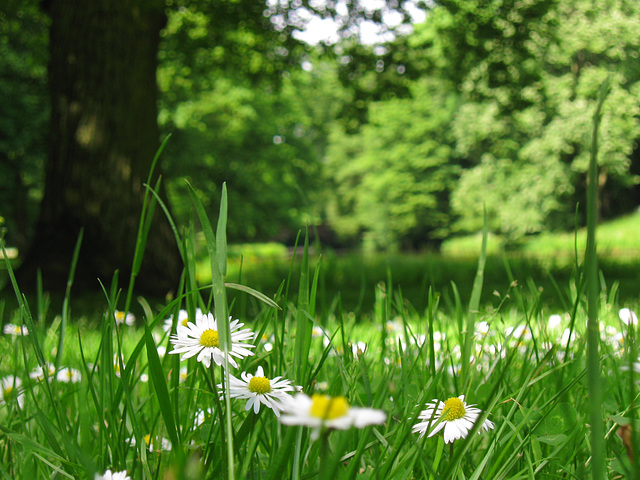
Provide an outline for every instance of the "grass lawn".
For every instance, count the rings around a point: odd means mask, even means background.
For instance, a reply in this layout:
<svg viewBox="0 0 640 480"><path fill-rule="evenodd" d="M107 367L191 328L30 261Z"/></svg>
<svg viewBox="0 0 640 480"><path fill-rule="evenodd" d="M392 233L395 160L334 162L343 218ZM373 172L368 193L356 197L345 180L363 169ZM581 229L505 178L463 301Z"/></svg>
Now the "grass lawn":
<svg viewBox="0 0 640 480"><path fill-rule="evenodd" d="M482 298L472 296L478 258L467 245L465 256L446 250L444 255L429 254L368 257L323 253L317 277L317 254L291 260L279 246L268 246L259 254L248 254L249 247L229 251L229 274L225 281L243 283L266 294L221 288L221 277L201 295L189 282L173 301L149 305L143 298L132 308L136 319L115 312L124 302L116 287L108 298L93 299L95 313L85 314L41 300L5 308L0 363L0 477L21 479L54 478L86 479L105 478L106 470L136 479L466 479L591 478L593 406L598 410L598 424L604 431L600 452L608 478L637 478L638 468L627 451L637 451L636 432L639 366L635 314L621 308L637 309L637 265L614 248L601 260L605 290L599 299L601 400L594 400L587 383L586 300L580 289L581 268L559 254L539 253L555 242L538 236L539 247L505 255L496 247L487 259ZM225 319L227 304L232 318L243 323L213 322L213 314ZM231 342L232 357L224 354L224 341ZM552 264L535 261L537 256L559 260ZM600 229L603 246L607 244L607 227ZM200 279L206 281L207 269L199 268Z"/></svg>

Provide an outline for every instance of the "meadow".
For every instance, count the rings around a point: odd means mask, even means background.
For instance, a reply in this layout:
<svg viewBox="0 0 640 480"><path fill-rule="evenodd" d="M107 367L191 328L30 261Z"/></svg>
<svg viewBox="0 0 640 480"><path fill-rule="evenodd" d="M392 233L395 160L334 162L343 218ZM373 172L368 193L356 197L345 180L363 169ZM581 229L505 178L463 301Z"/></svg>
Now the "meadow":
<svg viewBox="0 0 640 480"><path fill-rule="evenodd" d="M465 479L592 478L593 462L603 466L607 478L639 478L633 459L637 396L636 302L620 302L618 281L598 293L599 325L596 334L601 381L595 394L587 374L593 358L587 347L587 319L593 296L585 291L587 274L581 258L575 258L567 280L553 282L564 302L550 307L533 280L506 282L486 299L485 277L492 247L481 248L463 289L452 282L446 295L422 279L420 303L408 300L389 272L374 286L371 308L345 308L340 296L327 296L336 274L312 256L304 235L275 293L260 293L251 282L241 285L256 258L242 259L242 270L225 240L226 212L222 209L215 234L194 194L194 204L203 228L211 284L200 284L193 227L176 236L186 265L176 298L151 304L134 296L134 276L124 291L117 276L103 288L102 313L97 317L75 315L71 308L73 264L67 293L59 311L51 311L44 293L29 302L12 281L19 307L9 313L2 337L0 422L1 478L124 478L141 479L288 478ZM594 405L602 434L601 444L593 445Z"/></svg>

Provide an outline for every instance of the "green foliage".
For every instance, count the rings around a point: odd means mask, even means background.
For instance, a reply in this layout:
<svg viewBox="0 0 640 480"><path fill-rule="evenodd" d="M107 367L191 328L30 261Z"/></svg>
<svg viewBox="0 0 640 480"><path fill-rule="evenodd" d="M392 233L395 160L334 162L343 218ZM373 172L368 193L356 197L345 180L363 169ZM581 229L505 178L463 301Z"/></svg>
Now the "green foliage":
<svg viewBox="0 0 640 480"><path fill-rule="evenodd" d="M7 239L10 243L21 248L26 246L27 236L34 218L38 200L42 193L42 183L48 115L47 98L46 69L48 38L47 34L48 22L37 1L27 1L7 0L0 6L0 106L0 196L0 216L6 220Z"/></svg>
<svg viewBox="0 0 640 480"><path fill-rule="evenodd" d="M473 166L464 171L452 197L452 207L461 217L460 228L473 231L479 228L483 203L487 205L492 228L515 241L526 234L570 225L574 204L583 198L586 184L586 167L589 156L591 121L598 90L607 76L612 75L612 92L605 105L601 131L602 140L598 160L601 170L599 181L603 204L607 205L611 192L634 185L639 179L629 174L631 152L640 133L636 97L640 79L635 64L640 41L637 31L640 10L634 2L557 2L535 16L535 26L544 16L548 28L554 27L546 37L531 34L531 41L525 42L526 58L505 55L507 71L520 65L535 66L537 77L518 76L498 88L485 88L492 83L484 77L476 77L472 68L461 83L467 102L461 107L453 123L458 154L468 157ZM476 69L491 61L491 55L479 59ZM519 21L525 29L536 31L522 16ZM602 209L605 216L616 211Z"/></svg>
<svg viewBox="0 0 640 480"><path fill-rule="evenodd" d="M343 131L335 130L328 156L328 173L335 187L335 194L328 219L340 234L352 236L362 231L367 249L387 249L399 246L401 239L408 245L413 240L417 245L428 239L441 238L447 234L451 219L448 206L448 195L459 172L459 167L452 161L453 149L447 144L448 130L456 104L456 96L444 89L441 82L424 80L413 85L411 98L390 100L370 104L368 121L357 134L348 136Z"/></svg>
<svg viewBox="0 0 640 480"><path fill-rule="evenodd" d="M263 8L244 10L244 3L255 5L260 2L228 3L224 7L243 19L237 24L226 24L219 31L212 22L209 8L193 3L170 12L158 75L163 100L159 120L163 130L172 133L165 168L170 178L169 190L176 217L185 219L190 209L184 179L188 178L210 212L216 211L221 178L229 183L231 213L237 221L230 225L229 236L233 241L253 241L274 238L289 239L303 223L319 223L320 163L329 123L335 116L336 81L321 68L308 72L301 69L300 45L291 39L283 43L283 36L264 23Z"/></svg>

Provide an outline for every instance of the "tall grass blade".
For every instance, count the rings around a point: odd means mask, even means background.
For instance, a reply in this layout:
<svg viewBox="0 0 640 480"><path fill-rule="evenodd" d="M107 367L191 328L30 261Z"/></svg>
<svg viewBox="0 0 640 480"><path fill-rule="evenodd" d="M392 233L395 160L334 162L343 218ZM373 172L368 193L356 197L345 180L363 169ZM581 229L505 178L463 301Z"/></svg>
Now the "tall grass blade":
<svg viewBox="0 0 640 480"><path fill-rule="evenodd" d="M469 362L474 341L474 336L476 316L480 308L480 301L482 292L487 254L488 228L488 222L486 209L485 205L483 219L482 244L476 274L473 285L469 304L469 308L464 336L461 361L462 369L462 377L463 385L467 384L470 366Z"/></svg>
<svg viewBox="0 0 640 480"><path fill-rule="evenodd" d="M65 296L63 302L59 338L55 365L57 370L60 368L64 351L64 342L67 322L69 321L69 305L71 289L75 275L75 272L78 260L83 237L83 230L81 229L75 246L72 258L71 265L65 292Z"/></svg>
<svg viewBox="0 0 640 480"><path fill-rule="evenodd" d="M223 232L222 237L218 237L217 241L207 215L201 202L192 186L187 183L191 197L205 236L210 262L215 313L217 320L220 348L224 352L231 352L231 339L228 318L228 307L226 293L226 289L222 272L220 268L221 260L219 250L225 254L224 267L226 271L226 241L227 195L226 187L223 186L220 207L220 213L217 228L218 233ZM230 400L228 393L225 397L225 423L228 466L228 479L235 480L235 463L234 458L232 414ZM229 370L227 356L225 355L224 381L226 393L230 391Z"/></svg>
<svg viewBox="0 0 640 480"><path fill-rule="evenodd" d="M601 410L602 394L600 386L601 380L600 376L598 307L599 301L599 285L596 243L596 227L598 219L598 169L597 165L598 149L598 133L601 119L602 107L610 88L610 82L608 78L602 85L600 89L593 119L593 127L591 153L588 174L587 207L587 241L585 257L585 272L587 287L587 327L588 363L589 417L591 428L592 476L593 480L604 480L605 476L605 448L603 422Z"/></svg>
<svg viewBox="0 0 640 480"><path fill-rule="evenodd" d="M221 202L219 212L220 210L216 232L216 250L219 269L222 277L225 277L227 273L227 245L226 232L228 204L226 183L222 183L222 187Z"/></svg>
<svg viewBox="0 0 640 480"><path fill-rule="evenodd" d="M127 294L126 298L124 311L128 314L131 303L135 281L141 266L149 230L153 219L155 208L155 197L150 197L149 188L144 193L143 203L136 241L133 262ZM154 171L161 155L171 135L168 135L163 141L157 151L151 164L147 180L146 185L150 185L152 182ZM155 186L155 190L158 191L161 184L161 177L159 177Z"/></svg>

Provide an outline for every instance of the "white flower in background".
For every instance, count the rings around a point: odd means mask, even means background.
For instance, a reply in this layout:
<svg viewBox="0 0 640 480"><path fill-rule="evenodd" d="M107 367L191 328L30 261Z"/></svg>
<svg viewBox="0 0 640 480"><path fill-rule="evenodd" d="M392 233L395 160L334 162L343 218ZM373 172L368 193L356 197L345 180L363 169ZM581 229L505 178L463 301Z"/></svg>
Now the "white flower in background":
<svg viewBox="0 0 640 480"><path fill-rule="evenodd" d="M162 345L158 345L157 348L157 353L160 358L162 358L165 356L166 352L166 346Z"/></svg>
<svg viewBox="0 0 640 480"><path fill-rule="evenodd" d="M224 366L226 357L229 364L237 368L237 363L233 357L242 358L255 354L249 348L255 348L255 345L244 343L253 339L254 333L247 329L239 330L244 324L230 318L229 328L231 339L231 350L227 353L222 351L220 347L217 321L211 313L196 318L196 323L188 322L187 326L178 325L177 334L171 336L170 340L174 347L170 354L183 354L181 361L197 355L197 361L202 362L205 367L210 367L212 359L217 365Z"/></svg>
<svg viewBox="0 0 640 480"><path fill-rule="evenodd" d="M12 375L2 378L2 383L0 393L0 405L5 405L12 401L17 401L19 407L23 409L24 401L24 394L21 390L22 383L21 379Z"/></svg>
<svg viewBox="0 0 640 480"><path fill-rule="evenodd" d="M274 335L273 334L269 335L263 332L260 342L262 344L265 351L270 352L273 350Z"/></svg>
<svg viewBox="0 0 640 480"><path fill-rule="evenodd" d="M466 437L482 413L480 409L476 408L472 405L467 405L464 399L464 395L450 398L444 402L434 399L433 402L426 405L427 408L420 413L418 419L424 420L414 425L412 431L415 433L420 433L420 437L425 435L429 430L428 438L432 436L444 429L444 439L445 443L450 443L458 439ZM486 419L478 430L478 433L494 428L494 423Z"/></svg>
<svg viewBox="0 0 640 480"><path fill-rule="evenodd" d="M28 328L24 325L21 326L9 323L4 326L3 332L7 335L18 336L25 336L29 334Z"/></svg>
<svg viewBox="0 0 640 480"><path fill-rule="evenodd" d="M321 382L317 382L315 386L315 389L321 391L327 391L329 387L328 382L324 381L319 381Z"/></svg>
<svg viewBox="0 0 640 480"><path fill-rule="evenodd" d="M42 381L45 377L45 373L40 365L37 365L32 371L29 375L30 378L35 381ZM51 381L56 372L55 367L52 363L47 363L45 364L47 376L48 381Z"/></svg>
<svg viewBox="0 0 640 480"><path fill-rule="evenodd" d="M212 417L214 413L214 409L210 407L206 411L202 409L197 410L195 415L194 424L194 430L198 427L202 425L206 420Z"/></svg>
<svg viewBox="0 0 640 480"><path fill-rule="evenodd" d="M186 381L188 375L188 371L187 367L181 367L179 373L179 383L184 383L182 382Z"/></svg>
<svg viewBox="0 0 640 480"><path fill-rule="evenodd" d="M619 317L622 322L626 325L636 325L638 324L638 320L637 316L635 312L627 308L622 308L619 312Z"/></svg>
<svg viewBox="0 0 640 480"><path fill-rule="evenodd" d="M245 372L241 373L241 380L230 374L230 398L248 399L244 410L249 411L252 407L255 414L259 413L260 404L264 404L268 408L272 409L276 416L280 417L280 412L284 409L284 405L290 398L289 392L297 391L296 387L292 385L290 380L284 379L279 376L272 379L265 377L263 369L260 365L254 376ZM217 387L222 389L222 383Z"/></svg>
<svg viewBox="0 0 640 480"><path fill-rule="evenodd" d="M116 377L121 377L121 369L120 362L118 358L117 354L114 354L113 362L113 366ZM126 368L126 364L124 363L124 359L122 359L122 368Z"/></svg>
<svg viewBox="0 0 640 480"><path fill-rule="evenodd" d="M146 434L143 438L145 445L150 453L154 451L154 443L157 450L158 446L160 451L169 451L173 448L169 439L163 438L152 438L150 434ZM135 437L130 437L124 441L130 446L136 446L136 441Z"/></svg>
<svg viewBox="0 0 640 480"><path fill-rule="evenodd" d="M113 472L109 469L104 472L104 475L95 474L94 480L131 480L131 477L129 477L126 470L119 472Z"/></svg>
<svg viewBox="0 0 640 480"><path fill-rule="evenodd" d="M475 326L475 330L474 335L477 339L485 338L489 331L489 324L485 321L480 321L482 322L478 322Z"/></svg>
<svg viewBox="0 0 640 480"><path fill-rule="evenodd" d="M560 341L561 346L566 347L568 346L569 342L573 343L576 337L576 331L569 328L566 328L563 333L561 338Z"/></svg>
<svg viewBox="0 0 640 480"><path fill-rule="evenodd" d="M361 341L357 342L352 344L351 343L352 353L355 358L360 358L367 350L367 344Z"/></svg>
<svg viewBox="0 0 640 480"><path fill-rule="evenodd" d="M511 336L519 341L526 341L532 339L532 334L530 330L527 325L519 325L515 327L508 327L505 332L506 337L511 337Z"/></svg>
<svg viewBox="0 0 640 480"><path fill-rule="evenodd" d="M116 310L114 313L114 317L117 325L125 324L128 326L133 326L135 323L135 317L132 313Z"/></svg>
<svg viewBox="0 0 640 480"><path fill-rule="evenodd" d="M196 319L190 319L187 310L181 309L178 314L178 321L177 325L186 327L189 322L195 323L193 321L203 316L201 309L197 308L194 313ZM173 327L173 315L172 315L164 321L163 328L164 332L168 333L172 331Z"/></svg>
<svg viewBox="0 0 640 480"><path fill-rule="evenodd" d="M325 337L329 338L328 334L327 333L323 327L316 325L315 324L312 328L312 338L318 338Z"/></svg>
<svg viewBox="0 0 640 480"><path fill-rule="evenodd" d="M145 383L147 383L149 380L148 374L144 373L142 373L139 378L140 382Z"/></svg>
<svg viewBox="0 0 640 480"><path fill-rule="evenodd" d="M390 320L386 322L385 326L387 333L391 334L394 333L401 333L403 330L403 326L402 322L395 319L393 320Z"/></svg>
<svg viewBox="0 0 640 480"><path fill-rule="evenodd" d="M59 382L68 383L79 383L81 380L81 372L75 369L66 367L59 370L56 377Z"/></svg>
<svg viewBox="0 0 640 480"><path fill-rule="evenodd" d="M371 425L383 424L386 419L386 414L381 410L366 408L351 407L344 396L333 397L319 394L315 394L311 397L303 393L299 393L288 400L279 422L288 425L300 425L312 427L311 439L317 439L322 428L346 430L352 427L361 428Z"/></svg>
<svg viewBox="0 0 640 480"><path fill-rule="evenodd" d="M548 328L553 330L554 329L560 326L562 321L562 317L558 314L554 314L549 317L548 324Z"/></svg>

